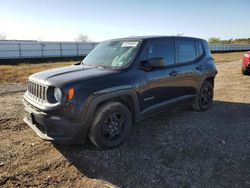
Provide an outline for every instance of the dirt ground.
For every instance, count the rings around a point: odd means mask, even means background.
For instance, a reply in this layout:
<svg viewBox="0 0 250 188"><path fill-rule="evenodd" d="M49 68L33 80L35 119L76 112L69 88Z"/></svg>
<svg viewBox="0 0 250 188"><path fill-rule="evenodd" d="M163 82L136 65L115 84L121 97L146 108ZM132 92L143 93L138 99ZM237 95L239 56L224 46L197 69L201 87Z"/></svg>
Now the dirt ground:
<svg viewBox="0 0 250 188"><path fill-rule="evenodd" d="M134 126L130 138L120 147L112 150L102 151L97 149L90 144L73 146L58 146L42 140L26 125L22 121L23 112L22 99L24 85L0 85L0 186L7 187L84 187L201 187L250 187L250 76L242 76L241 71L241 61L235 61L226 63L217 64L218 74L215 83L215 100L211 109L205 112L194 112L187 106L172 110L138 123Z"/></svg>

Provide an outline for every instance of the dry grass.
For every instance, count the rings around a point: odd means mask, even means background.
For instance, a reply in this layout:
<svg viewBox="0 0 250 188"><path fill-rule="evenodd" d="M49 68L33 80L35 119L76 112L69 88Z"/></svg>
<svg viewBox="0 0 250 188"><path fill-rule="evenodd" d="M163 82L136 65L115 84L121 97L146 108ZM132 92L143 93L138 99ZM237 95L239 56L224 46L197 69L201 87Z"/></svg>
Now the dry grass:
<svg viewBox="0 0 250 188"><path fill-rule="evenodd" d="M9 83L22 83L26 81L29 75L33 74L33 73L53 68L65 66L70 65L75 63L75 61L70 61L72 62L62 62L50 63L52 62L44 63L31 64L27 63L26 64L10 65L0 65L0 84ZM214 53L213 56L215 60L216 63L227 62L228 62L241 59L243 56L244 52L233 52L229 53Z"/></svg>
<svg viewBox="0 0 250 188"><path fill-rule="evenodd" d="M212 54L214 58L216 63L229 62L237 60L242 59L242 58L244 54L244 52L231 52L229 53L214 53Z"/></svg>
<svg viewBox="0 0 250 188"><path fill-rule="evenodd" d="M32 74L40 71L47 70L52 68L61 67L74 64L76 62L72 61L70 62L63 62L49 63L51 62L45 63L26 64L10 65L0 65L0 84L9 83L23 83L27 80L28 76Z"/></svg>

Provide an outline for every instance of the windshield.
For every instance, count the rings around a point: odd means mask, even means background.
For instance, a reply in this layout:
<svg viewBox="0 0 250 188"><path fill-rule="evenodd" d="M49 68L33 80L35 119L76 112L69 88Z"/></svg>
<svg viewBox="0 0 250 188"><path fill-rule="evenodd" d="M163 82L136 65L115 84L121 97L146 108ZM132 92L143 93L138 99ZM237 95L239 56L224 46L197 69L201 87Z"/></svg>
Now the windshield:
<svg viewBox="0 0 250 188"><path fill-rule="evenodd" d="M102 42L95 47L85 58L82 62L81 64L92 66L96 66L114 68L122 68L127 66L134 58L136 54L139 47L139 41L104 41L106 42Z"/></svg>

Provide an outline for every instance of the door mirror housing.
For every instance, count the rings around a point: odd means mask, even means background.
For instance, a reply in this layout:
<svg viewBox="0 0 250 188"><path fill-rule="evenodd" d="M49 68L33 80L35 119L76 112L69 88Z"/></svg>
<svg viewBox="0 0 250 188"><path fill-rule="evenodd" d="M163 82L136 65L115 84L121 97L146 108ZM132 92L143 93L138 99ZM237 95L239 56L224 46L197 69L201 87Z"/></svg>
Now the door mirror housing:
<svg viewBox="0 0 250 188"><path fill-rule="evenodd" d="M153 59L149 59L148 62L149 67L154 68L164 68L166 64L165 59L163 58L151 58Z"/></svg>

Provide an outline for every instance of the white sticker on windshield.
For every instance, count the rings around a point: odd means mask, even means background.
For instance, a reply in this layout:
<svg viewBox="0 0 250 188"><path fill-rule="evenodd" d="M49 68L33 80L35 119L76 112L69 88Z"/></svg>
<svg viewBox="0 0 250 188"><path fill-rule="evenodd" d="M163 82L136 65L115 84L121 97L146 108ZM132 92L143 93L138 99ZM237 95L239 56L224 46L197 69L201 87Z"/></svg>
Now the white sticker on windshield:
<svg viewBox="0 0 250 188"><path fill-rule="evenodd" d="M133 47L137 46L138 42L138 41L134 42L124 42L122 45L122 47Z"/></svg>

